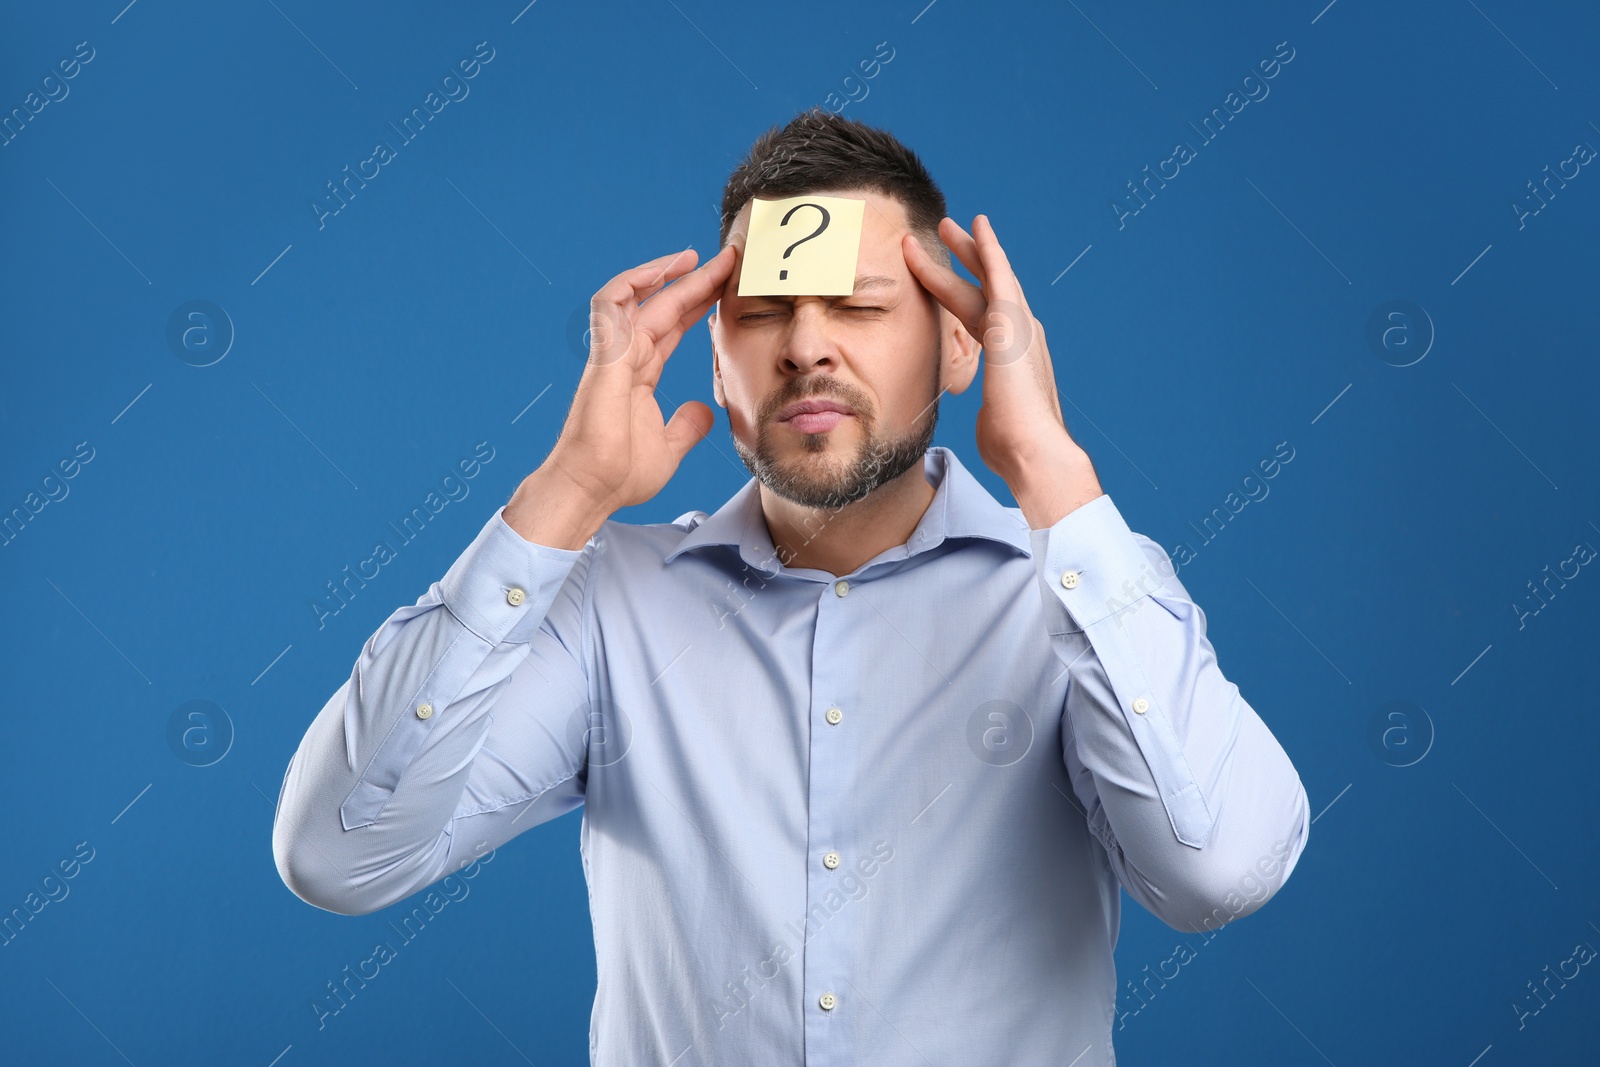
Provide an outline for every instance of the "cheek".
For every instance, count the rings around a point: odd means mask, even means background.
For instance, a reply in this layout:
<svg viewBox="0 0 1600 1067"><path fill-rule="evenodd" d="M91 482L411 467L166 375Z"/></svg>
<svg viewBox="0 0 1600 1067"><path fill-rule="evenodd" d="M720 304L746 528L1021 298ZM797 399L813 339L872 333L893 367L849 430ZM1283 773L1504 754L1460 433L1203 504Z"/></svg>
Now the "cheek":
<svg viewBox="0 0 1600 1067"><path fill-rule="evenodd" d="M754 424L753 407L746 402L730 399L728 414L730 431L737 440L749 446L754 446L758 431Z"/></svg>
<svg viewBox="0 0 1600 1067"><path fill-rule="evenodd" d="M736 374L730 377L726 363L723 368L723 387L727 416L732 434L741 441L753 445L757 431L756 419L762 395L754 390L751 383Z"/></svg>

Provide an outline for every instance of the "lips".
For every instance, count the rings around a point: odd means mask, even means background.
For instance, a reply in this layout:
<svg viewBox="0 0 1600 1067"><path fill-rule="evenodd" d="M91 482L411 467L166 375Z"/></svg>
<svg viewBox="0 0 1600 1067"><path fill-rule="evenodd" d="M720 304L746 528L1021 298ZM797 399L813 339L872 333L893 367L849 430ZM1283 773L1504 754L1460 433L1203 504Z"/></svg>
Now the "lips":
<svg viewBox="0 0 1600 1067"><path fill-rule="evenodd" d="M797 402L787 406L779 414L777 421L784 423L803 433L822 433L834 428L840 421L853 415L852 409L843 403L825 399L817 398Z"/></svg>
<svg viewBox="0 0 1600 1067"><path fill-rule="evenodd" d="M835 412L845 415L853 414L853 410L848 405L841 402L820 398L814 398L793 403L787 406L778 413L778 421L786 421L797 415L826 412Z"/></svg>
<svg viewBox="0 0 1600 1067"><path fill-rule="evenodd" d="M820 433L830 430L849 415L834 410L797 414L784 422L800 432L811 434Z"/></svg>

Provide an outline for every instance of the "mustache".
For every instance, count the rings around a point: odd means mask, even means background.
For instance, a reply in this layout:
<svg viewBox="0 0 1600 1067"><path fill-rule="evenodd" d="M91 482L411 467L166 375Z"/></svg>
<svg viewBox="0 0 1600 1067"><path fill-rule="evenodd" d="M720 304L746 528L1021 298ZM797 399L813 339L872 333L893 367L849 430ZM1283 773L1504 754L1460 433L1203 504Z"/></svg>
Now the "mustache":
<svg viewBox="0 0 1600 1067"><path fill-rule="evenodd" d="M857 390L835 388L823 385L813 387L802 387L795 389L782 389L761 406L760 422L769 422L785 407L794 402L813 399L827 399L846 404L864 420L872 416L871 404Z"/></svg>

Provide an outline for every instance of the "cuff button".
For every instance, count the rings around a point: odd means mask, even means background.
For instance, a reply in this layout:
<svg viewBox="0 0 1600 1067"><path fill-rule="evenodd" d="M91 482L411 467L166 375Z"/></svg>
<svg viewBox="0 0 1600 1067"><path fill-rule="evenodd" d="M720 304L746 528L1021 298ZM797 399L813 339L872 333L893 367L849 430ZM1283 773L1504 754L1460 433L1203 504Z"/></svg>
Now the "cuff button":
<svg viewBox="0 0 1600 1067"><path fill-rule="evenodd" d="M1078 587L1080 575L1078 571L1073 570L1064 571L1061 577L1061 583L1065 588L1072 589Z"/></svg>
<svg viewBox="0 0 1600 1067"><path fill-rule="evenodd" d="M506 599L509 604L514 607L522 605L526 599L526 593L521 587L511 587L507 593Z"/></svg>

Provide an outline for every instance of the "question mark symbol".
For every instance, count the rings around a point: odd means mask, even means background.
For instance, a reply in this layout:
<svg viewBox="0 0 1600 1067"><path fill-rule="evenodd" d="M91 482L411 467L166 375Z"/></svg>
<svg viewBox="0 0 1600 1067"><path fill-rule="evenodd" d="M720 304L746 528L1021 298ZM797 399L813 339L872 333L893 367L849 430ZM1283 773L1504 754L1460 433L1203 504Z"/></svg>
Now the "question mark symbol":
<svg viewBox="0 0 1600 1067"><path fill-rule="evenodd" d="M813 207L821 213L821 222L813 232L789 245L785 250L781 258L787 259L796 247L822 234L827 228L830 222L830 215L827 209L818 204L797 204L787 212L780 223L780 227L785 226L794 213L804 207ZM785 270L780 270L779 279L786 280L789 272Z"/></svg>

